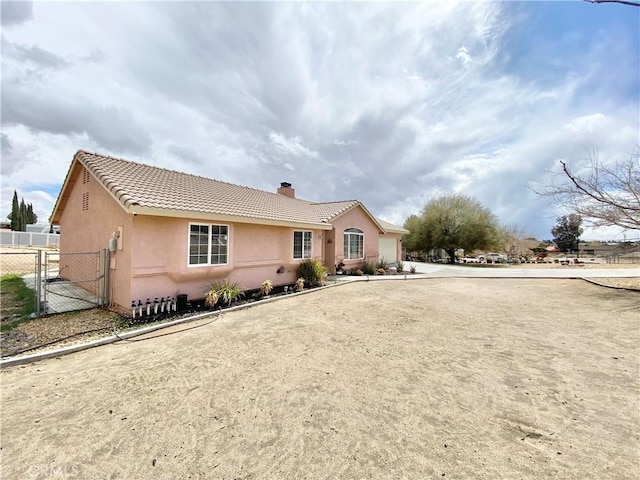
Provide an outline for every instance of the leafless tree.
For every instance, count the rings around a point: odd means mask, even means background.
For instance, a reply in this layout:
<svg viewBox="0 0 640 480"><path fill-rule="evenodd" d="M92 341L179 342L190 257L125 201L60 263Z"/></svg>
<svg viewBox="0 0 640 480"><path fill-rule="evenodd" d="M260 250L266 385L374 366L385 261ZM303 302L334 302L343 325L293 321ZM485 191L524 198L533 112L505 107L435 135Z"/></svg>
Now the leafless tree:
<svg viewBox="0 0 640 480"><path fill-rule="evenodd" d="M617 3L631 6L640 7L640 2L627 1L623 0L583 0L589 3Z"/></svg>
<svg viewBox="0 0 640 480"><path fill-rule="evenodd" d="M640 146L625 160L610 164L603 162L599 160L597 151L588 152L588 156L591 166L587 174L581 175L573 172L566 162L561 161L563 183L551 183L533 190L540 195L553 198L557 202L582 217L594 227L615 226L633 230L640 230Z"/></svg>
<svg viewBox="0 0 640 480"><path fill-rule="evenodd" d="M515 223L511 223L502 226L504 250L510 259L523 259L528 260L533 254L532 248L538 245L539 242L526 233L525 227Z"/></svg>

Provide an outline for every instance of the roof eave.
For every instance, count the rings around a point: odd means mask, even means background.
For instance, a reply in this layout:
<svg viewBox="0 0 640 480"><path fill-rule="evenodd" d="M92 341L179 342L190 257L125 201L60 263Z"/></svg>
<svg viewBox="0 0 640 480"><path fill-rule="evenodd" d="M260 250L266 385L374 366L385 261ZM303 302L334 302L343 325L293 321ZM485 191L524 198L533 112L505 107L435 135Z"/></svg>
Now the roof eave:
<svg viewBox="0 0 640 480"><path fill-rule="evenodd" d="M225 214L162 208L144 207L135 204L124 208L127 212L133 215L141 215L178 218L186 218L190 219L234 223L254 224L295 228L301 228L313 230L330 230L333 228L331 224L325 223L316 223L287 221L264 218Z"/></svg>
<svg viewBox="0 0 640 480"><path fill-rule="evenodd" d="M386 228L385 233L405 234L409 234L411 233L410 231L403 228L394 229L390 228Z"/></svg>

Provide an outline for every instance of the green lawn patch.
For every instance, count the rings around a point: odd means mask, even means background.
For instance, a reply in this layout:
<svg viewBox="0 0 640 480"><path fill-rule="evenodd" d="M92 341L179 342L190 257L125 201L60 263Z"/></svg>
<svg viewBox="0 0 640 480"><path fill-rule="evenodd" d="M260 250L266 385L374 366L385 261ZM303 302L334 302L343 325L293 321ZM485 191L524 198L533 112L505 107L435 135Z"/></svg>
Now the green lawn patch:
<svg viewBox="0 0 640 480"><path fill-rule="evenodd" d="M29 315L36 310L35 297L35 292L30 288L26 286L23 279L20 275L12 274L7 274L0 277L0 293L1 297L0 306L0 314L2 318L0 325L0 331L7 331L12 329L21 323L29 320Z"/></svg>

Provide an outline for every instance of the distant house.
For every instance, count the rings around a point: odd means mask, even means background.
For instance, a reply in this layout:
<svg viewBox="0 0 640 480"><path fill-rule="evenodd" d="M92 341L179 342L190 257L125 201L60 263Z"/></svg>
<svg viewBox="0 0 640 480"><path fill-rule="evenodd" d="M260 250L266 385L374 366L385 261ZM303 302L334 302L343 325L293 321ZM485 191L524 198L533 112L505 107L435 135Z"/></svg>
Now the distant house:
<svg viewBox="0 0 640 480"><path fill-rule="evenodd" d="M271 279L275 286L295 283L297 266L306 258L321 260L332 273L337 263L343 262L347 268L359 265L366 259L375 260L383 257L392 264L400 258L402 236L407 230L375 218L358 199L320 203L297 199L291 185L285 182L273 193L79 150L74 156L52 214L51 222L61 228L60 253L96 251L112 246L109 269L109 302L123 309L139 299L186 294L191 298L203 298L206 287L214 280L226 279L239 282L245 289L258 288L265 279Z"/></svg>
<svg viewBox="0 0 640 480"><path fill-rule="evenodd" d="M595 243L593 244L580 242L579 247L579 251L582 256L601 257L606 257L608 256L625 254L627 249L624 244L614 243Z"/></svg>

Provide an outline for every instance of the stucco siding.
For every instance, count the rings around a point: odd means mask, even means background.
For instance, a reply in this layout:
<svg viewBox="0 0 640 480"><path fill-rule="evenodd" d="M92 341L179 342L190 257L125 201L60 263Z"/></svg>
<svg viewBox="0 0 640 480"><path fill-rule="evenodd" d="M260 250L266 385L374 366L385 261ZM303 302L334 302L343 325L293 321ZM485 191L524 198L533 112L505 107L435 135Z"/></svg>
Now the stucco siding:
<svg viewBox="0 0 640 480"><path fill-rule="evenodd" d="M114 231L121 231L121 237L118 241L119 249L115 254L111 254L111 267L118 266L115 270L110 268L110 282L109 295L111 302L115 299L127 299L130 286L129 270L130 266L130 258L131 218L93 177L83 175L83 169L82 165L76 165L70 179L74 182L74 188L69 189L69 197L61 214L59 223L61 228L60 241L60 253L96 252L108 247ZM74 281L72 268L67 268L61 275Z"/></svg>
<svg viewBox="0 0 640 480"><path fill-rule="evenodd" d="M378 256L378 240L380 231L369 215L361 207L356 207L335 219L332 223L335 230L335 237L334 242L336 262L340 259L344 261L346 268L350 268L361 265L363 261L365 259L375 261ZM344 231L349 228L358 228L364 232L364 259L360 259L354 259L350 260L344 259Z"/></svg>
<svg viewBox="0 0 640 480"><path fill-rule="evenodd" d="M296 278L296 271L300 261L293 258L293 241L295 229L282 227L234 223L228 224L228 263L224 265L202 266L188 266L189 224L204 224L200 220L162 217L139 216L134 219L134 231L131 298L127 301L151 298L187 294L189 299L202 298L212 282L227 280L238 283L244 289L256 289L266 279L270 279L274 285L294 284ZM312 231L312 257L322 259L322 231Z"/></svg>

